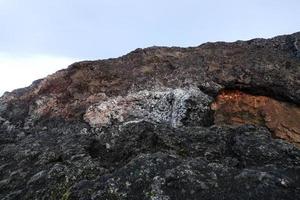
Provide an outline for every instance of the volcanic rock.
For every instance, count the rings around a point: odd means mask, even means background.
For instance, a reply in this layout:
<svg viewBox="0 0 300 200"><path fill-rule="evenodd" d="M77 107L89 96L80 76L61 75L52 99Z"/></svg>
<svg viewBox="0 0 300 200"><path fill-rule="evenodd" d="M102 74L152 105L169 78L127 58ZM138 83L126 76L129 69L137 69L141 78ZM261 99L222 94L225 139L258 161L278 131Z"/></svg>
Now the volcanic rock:
<svg viewBox="0 0 300 200"><path fill-rule="evenodd" d="M212 109L215 110L215 124L234 124L238 125L245 124L250 124L264 126L268 128L272 131L274 137L276 137L284 139L294 143L300 146L300 107L295 105L289 104L285 102L281 102L268 97L262 96L255 96L251 95L238 91L222 91L215 100L217 101L212 104Z"/></svg>
<svg viewBox="0 0 300 200"><path fill-rule="evenodd" d="M154 47L136 50L119 58L103 60L78 62L43 79L35 81L31 86L4 94L0 99L0 199L10 200L31 199L95 200L100 199L118 200L125 199L147 200L240 199L300 199L300 136L299 131L300 81L300 53L299 48L300 32L268 39L255 39L247 41L206 43L197 47L183 48Z"/></svg>
<svg viewBox="0 0 300 200"><path fill-rule="evenodd" d="M98 104L95 104L88 108L87 112L85 113L84 118L92 127L100 127L112 125L113 123L128 122L136 120L145 120L157 123L167 123L173 127L178 127L184 125L189 125L193 124L201 126L211 125L212 113L210 106L213 99L199 90L198 88L183 89L177 88L179 89L166 89L163 91L158 90L150 91L144 90L137 93L129 94L124 97L120 97L109 99Z"/></svg>

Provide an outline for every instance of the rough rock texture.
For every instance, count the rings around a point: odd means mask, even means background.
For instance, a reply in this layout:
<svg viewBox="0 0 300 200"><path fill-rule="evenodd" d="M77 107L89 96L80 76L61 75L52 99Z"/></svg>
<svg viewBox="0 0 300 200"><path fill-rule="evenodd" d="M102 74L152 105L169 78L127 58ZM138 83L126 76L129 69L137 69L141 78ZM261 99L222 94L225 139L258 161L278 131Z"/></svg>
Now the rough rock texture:
<svg viewBox="0 0 300 200"><path fill-rule="evenodd" d="M166 89L162 91L158 90L150 91L144 90L137 93L130 94L124 97L111 98L98 104L95 104L88 108L87 112L85 113L84 118L92 127L98 127L109 126L123 122L138 120L145 120L160 123L165 123L169 124L173 127L177 127L185 125L200 125L204 126L211 125L211 121L213 117L210 105L212 103L213 99L196 88L183 89Z"/></svg>
<svg viewBox="0 0 300 200"><path fill-rule="evenodd" d="M299 147L300 143L300 107L290 104L283 102L278 101L268 97L262 96L255 96L243 93L239 91L222 91L218 96L215 101L212 105L212 109L215 110L215 124L235 124L239 125L244 124L250 124L264 126L268 127L274 134L272 134L276 137L281 138L297 144Z"/></svg>
<svg viewBox="0 0 300 200"><path fill-rule="evenodd" d="M138 49L120 58L104 60L78 62L44 79L36 81L29 87L4 94L0 99L0 199L10 200L15 199L74 199L87 200L106 199L110 200L131 199L163 200L226 199L300 199L300 149L293 144L299 142L299 131L300 79L300 33L268 39L256 39L247 41L208 43L192 48L181 48L153 47L145 49ZM222 91L234 91L243 98L228 99ZM258 106L252 103L261 100Z"/></svg>

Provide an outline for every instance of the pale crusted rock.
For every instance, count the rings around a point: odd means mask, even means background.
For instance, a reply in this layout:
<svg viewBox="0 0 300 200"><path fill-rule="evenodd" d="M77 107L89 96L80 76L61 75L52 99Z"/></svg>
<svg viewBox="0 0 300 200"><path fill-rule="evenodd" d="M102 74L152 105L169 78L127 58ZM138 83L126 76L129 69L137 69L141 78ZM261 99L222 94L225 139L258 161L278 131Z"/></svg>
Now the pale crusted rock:
<svg viewBox="0 0 300 200"><path fill-rule="evenodd" d="M167 88L160 91L141 91L136 93L132 93L124 97L113 98L90 107L85 114L84 118L92 127L97 127L113 125L114 123L118 123L137 120L141 120L150 121L158 123L167 123L174 127L179 127L186 123L191 123L198 125L208 125L210 124L205 122L210 120L210 103L212 102L212 98L202 92L198 88L178 89L169 89Z"/></svg>

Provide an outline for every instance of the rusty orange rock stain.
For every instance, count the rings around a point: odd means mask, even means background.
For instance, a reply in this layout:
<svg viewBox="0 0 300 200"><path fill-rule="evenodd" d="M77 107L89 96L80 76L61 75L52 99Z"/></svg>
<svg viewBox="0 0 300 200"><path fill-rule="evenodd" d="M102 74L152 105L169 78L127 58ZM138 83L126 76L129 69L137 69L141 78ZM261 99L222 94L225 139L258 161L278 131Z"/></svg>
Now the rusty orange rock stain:
<svg viewBox="0 0 300 200"><path fill-rule="evenodd" d="M211 107L215 112L214 116L215 124L224 124L235 125L248 124L265 126L272 131L274 137L280 138L294 143L298 146L300 146L300 108L299 106L276 100L269 97L263 96L258 96L247 94L243 92L236 90L223 90L217 97L215 101L211 106Z"/></svg>

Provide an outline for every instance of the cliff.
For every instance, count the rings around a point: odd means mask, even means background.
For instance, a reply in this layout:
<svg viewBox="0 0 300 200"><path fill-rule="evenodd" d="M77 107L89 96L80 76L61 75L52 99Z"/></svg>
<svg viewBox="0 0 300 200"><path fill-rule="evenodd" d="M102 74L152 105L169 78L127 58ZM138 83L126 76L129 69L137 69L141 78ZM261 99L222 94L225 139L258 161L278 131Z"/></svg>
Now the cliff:
<svg viewBox="0 0 300 200"><path fill-rule="evenodd" d="M10 93L5 93L0 99L0 199L151 199L162 200L187 199L300 199L300 32L268 39L255 39L247 41L206 43L197 47L183 48L154 47L136 50L119 58L103 60L78 62L41 80L35 81L30 87L16 90Z"/></svg>

